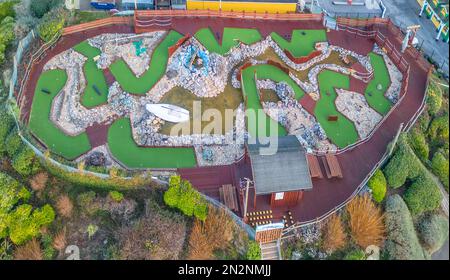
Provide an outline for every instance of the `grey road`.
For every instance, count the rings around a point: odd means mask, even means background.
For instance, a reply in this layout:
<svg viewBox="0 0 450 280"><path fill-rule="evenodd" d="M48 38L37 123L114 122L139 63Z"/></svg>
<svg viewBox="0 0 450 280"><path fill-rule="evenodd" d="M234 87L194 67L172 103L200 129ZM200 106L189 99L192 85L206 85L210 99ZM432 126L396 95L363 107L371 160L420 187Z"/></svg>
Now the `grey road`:
<svg viewBox="0 0 450 280"><path fill-rule="evenodd" d="M398 26L405 30L407 26L419 24L421 28L416 36L419 40L419 44L427 55L432 57L439 65L443 65L442 69L448 76L449 72L449 64L448 60L449 50L449 44L440 40L436 42L435 38L437 35L435 28L431 21L426 18L424 14L421 18L418 16L420 9L420 7L416 0L383 0L383 2L387 8L386 17L391 19Z"/></svg>

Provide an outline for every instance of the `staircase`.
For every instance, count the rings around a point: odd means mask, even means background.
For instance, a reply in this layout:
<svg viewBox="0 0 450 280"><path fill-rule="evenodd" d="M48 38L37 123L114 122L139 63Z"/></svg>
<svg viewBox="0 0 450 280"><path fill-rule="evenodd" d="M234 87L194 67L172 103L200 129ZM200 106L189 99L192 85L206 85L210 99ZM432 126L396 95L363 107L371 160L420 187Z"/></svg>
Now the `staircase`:
<svg viewBox="0 0 450 280"><path fill-rule="evenodd" d="M265 243L260 243L261 253L261 259L264 260L281 260L281 257L279 240L276 240L271 242Z"/></svg>

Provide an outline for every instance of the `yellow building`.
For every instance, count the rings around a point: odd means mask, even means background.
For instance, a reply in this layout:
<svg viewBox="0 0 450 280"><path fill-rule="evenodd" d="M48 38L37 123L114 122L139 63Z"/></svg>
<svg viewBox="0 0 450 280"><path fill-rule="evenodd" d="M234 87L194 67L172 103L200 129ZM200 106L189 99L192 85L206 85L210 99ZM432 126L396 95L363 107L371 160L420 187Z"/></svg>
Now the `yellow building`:
<svg viewBox="0 0 450 280"><path fill-rule="evenodd" d="M217 10L228 11L243 12L241 11L250 12L265 13L266 11L269 13L294 13L296 10L297 0L221 0L223 1L215 0L210 0L206 1L198 0L187 0L186 5L188 10Z"/></svg>

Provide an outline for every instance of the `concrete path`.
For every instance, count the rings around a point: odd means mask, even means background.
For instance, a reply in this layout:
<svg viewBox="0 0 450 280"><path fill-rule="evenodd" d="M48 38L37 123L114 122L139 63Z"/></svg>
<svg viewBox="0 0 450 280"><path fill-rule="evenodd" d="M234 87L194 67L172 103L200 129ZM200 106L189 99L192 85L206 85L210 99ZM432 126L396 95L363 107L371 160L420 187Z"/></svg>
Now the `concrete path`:
<svg viewBox="0 0 450 280"><path fill-rule="evenodd" d="M405 30L407 26L420 24L421 28L418 32L417 37L419 41L418 47L420 45L427 55L432 56L433 60L441 65L444 64L442 70L449 76L449 63L448 61L449 45L441 40L436 41L435 38L437 35L435 28L431 21L424 16L420 17L418 15L420 11L420 6L416 0L382 0L387 9L385 17L390 19L403 30Z"/></svg>

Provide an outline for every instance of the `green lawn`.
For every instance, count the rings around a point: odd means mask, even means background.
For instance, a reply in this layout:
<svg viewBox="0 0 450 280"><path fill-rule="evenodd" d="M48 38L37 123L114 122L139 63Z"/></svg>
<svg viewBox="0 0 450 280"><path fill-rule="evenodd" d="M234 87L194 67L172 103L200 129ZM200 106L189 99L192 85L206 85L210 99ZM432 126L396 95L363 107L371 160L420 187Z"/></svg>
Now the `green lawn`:
<svg viewBox="0 0 450 280"><path fill-rule="evenodd" d="M171 30L164 39L154 50L151 59L149 69L142 75L138 79L126 63L121 59L114 62L110 67L111 72L124 91L135 94L141 94L143 95L153 87L165 73L168 60L168 48L176 43L180 39L184 36L175 31Z"/></svg>
<svg viewBox="0 0 450 280"><path fill-rule="evenodd" d="M324 70L319 74L318 79L320 91L320 98L316 105L314 113L318 121L325 131L329 139L340 148L343 148L356 142L359 137L353 123L338 111L335 106L335 101L337 94L334 88L338 88L349 89L349 77L340 73L328 70ZM338 121L327 121L330 115L338 116Z"/></svg>
<svg viewBox="0 0 450 280"><path fill-rule="evenodd" d="M392 105L390 101L385 97L385 93L390 85L391 81L387 67L382 56L374 53L369 53L368 55L370 59L371 64L373 68L374 74L373 79L369 83L367 87L365 92L365 96L369 105L374 109L381 114L386 115L389 111ZM377 87L379 84L383 87L378 91Z"/></svg>
<svg viewBox="0 0 450 280"><path fill-rule="evenodd" d="M51 106L54 98L64 86L67 80L67 75L65 71L57 69L59 70L52 70L42 73L36 86L29 123L29 126L34 135L38 137L48 148L52 152L68 159L74 159L91 149L88 137L86 133L82 133L76 136L69 136L64 133L51 122L50 117ZM42 89L48 89L51 93L49 94L42 92Z"/></svg>
<svg viewBox="0 0 450 280"><path fill-rule="evenodd" d="M132 130L129 118L121 118L114 122L109 129L108 134L108 145L111 152L116 159L129 168L177 168L192 167L196 166L196 162L194 150L193 148L173 148L169 147L163 148L139 147L137 145L132 137Z"/></svg>
<svg viewBox="0 0 450 280"><path fill-rule="evenodd" d="M248 45L253 44L261 40L262 38L258 30L254 29L234 28L224 28L222 42L220 46L215 35L210 28L202 28L195 33L194 37L202 43L210 52L214 52L223 55L227 53L231 48L238 45L239 41L243 43Z"/></svg>
<svg viewBox="0 0 450 280"><path fill-rule="evenodd" d="M271 35L272 39L283 49L287 50L295 57L307 56L313 51L315 50L315 43L327 41L326 31L322 29L317 30L293 30L290 41L285 39L276 32L272 32Z"/></svg>
<svg viewBox="0 0 450 280"><path fill-rule="evenodd" d="M93 59L96 56L101 54L101 51L97 48L90 46L87 41L84 41L74 47L74 50L82 54L88 58L85 63L83 67L83 71L85 75L86 82L86 87L81 97L81 104L86 107L91 108L103 104L107 104L108 92L108 86L102 69L99 69ZM96 86L101 94L100 95L94 90L94 86Z"/></svg>

